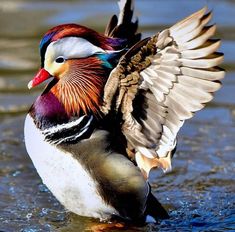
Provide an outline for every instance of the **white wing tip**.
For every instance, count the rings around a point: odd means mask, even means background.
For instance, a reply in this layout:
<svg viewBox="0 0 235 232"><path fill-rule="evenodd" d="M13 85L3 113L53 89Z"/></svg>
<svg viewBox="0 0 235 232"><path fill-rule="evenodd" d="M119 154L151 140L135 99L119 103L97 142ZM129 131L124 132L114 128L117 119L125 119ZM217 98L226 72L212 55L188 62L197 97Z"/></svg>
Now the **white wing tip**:
<svg viewBox="0 0 235 232"><path fill-rule="evenodd" d="M126 5L128 0L121 0L117 2L119 7L120 12L119 14L118 21L118 25L122 24L124 15L124 9ZM134 8L134 0L130 0L131 2L131 9L133 12Z"/></svg>
<svg viewBox="0 0 235 232"><path fill-rule="evenodd" d="M123 11L124 8L128 0L120 0L119 2L118 0L118 5L121 13L122 10ZM131 0L131 10L135 9L134 8L134 0Z"/></svg>

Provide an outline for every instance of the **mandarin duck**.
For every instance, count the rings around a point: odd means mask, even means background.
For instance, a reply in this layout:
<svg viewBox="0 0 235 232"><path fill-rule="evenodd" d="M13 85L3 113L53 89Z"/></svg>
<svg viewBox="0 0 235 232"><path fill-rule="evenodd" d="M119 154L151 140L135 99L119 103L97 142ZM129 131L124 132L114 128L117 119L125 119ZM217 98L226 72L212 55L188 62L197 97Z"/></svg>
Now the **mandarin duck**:
<svg viewBox="0 0 235 232"><path fill-rule="evenodd" d="M148 38L141 40L141 34L137 33L138 21L133 21L133 0L121 0L119 4L120 12L118 18L115 14L108 24L103 35L93 30L77 24L65 24L54 27L46 33L40 43L41 68L33 79L29 82L28 87L32 88L51 78L43 92L34 102L27 115L25 122L25 142L27 151L43 182L64 207L75 214L102 219L108 219L115 217L130 221L145 220L148 215L155 219L168 218L168 214L152 193L148 178L150 170L155 167L159 167L165 172L171 170L171 160L176 149L177 141L176 137L185 120L191 118L195 112L201 109L213 98L212 94L220 88L224 72L218 65L223 61L223 54L217 52L221 40L211 39L217 29L215 25L207 26L212 16L206 7L170 27Z"/></svg>

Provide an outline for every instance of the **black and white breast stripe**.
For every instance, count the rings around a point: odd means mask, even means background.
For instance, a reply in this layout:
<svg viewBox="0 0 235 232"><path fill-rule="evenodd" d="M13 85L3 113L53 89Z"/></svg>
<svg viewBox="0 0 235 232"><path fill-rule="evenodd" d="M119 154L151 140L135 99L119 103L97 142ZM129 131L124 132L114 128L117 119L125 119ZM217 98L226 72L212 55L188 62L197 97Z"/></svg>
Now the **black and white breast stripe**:
<svg viewBox="0 0 235 232"><path fill-rule="evenodd" d="M76 143L80 140L90 137L91 134L94 130L94 119L93 115L82 115L84 116L78 118L77 120L48 128L49 129L42 130L42 133L45 137L45 141L47 141L53 144L57 145L67 143L72 143L72 144Z"/></svg>

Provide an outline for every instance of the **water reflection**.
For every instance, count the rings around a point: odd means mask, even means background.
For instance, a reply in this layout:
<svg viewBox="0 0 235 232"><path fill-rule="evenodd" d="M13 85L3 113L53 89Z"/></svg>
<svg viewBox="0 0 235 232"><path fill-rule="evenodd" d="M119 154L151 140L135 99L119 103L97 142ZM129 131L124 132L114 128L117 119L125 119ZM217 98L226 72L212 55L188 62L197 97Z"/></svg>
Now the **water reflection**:
<svg viewBox="0 0 235 232"><path fill-rule="evenodd" d="M0 140L0 231L83 231L97 224L97 220L77 216L67 212L62 207L42 183L26 153L23 142L23 127L24 115L35 97L40 93L40 89L28 92L26 85L33 76L39 66L38 45L41 37L48 28L54 25L74 21L102 31L111 14L117 11L116 1L101 0L77 1L79 0L65 1L2 0L0 6ZM235 12L234 1L219 0L200 0L196 2L192 0L144 1L136 0L136 10L144 35L150 35L207 4L213 9L215 14L213 21L218 23L218 36L223 39L221 50L226 53L224 66L228 69L227 77L223 82L224 86L216 95L214 101L205 109L196 115L194 119L186 123L179 136L179 143L178 150L173 163L174 171L166 175L158 170L152 172L151 176L154 192L161 201L170 211L171 219L164 221L157 225L150 224L143 228L126 227L124 231L182 231L235 230L234 217L234 193L235 179L233 174L235 167L234 159L235 145L234 141L235 129L235 81L234 74L235 30L234 20Z"/></svg>

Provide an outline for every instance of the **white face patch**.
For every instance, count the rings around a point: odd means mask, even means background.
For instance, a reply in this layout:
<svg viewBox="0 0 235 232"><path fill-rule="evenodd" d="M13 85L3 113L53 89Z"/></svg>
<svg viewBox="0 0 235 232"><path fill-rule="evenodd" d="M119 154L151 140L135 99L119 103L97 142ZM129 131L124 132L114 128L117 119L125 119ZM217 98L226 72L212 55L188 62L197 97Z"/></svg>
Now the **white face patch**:
<svg viewBox="0 0 235 232"><path fill-rule="evenodd" d="M61 63L57 63L56 60L58 58L64 58L64 60L75 58L83 58L91 56L95 54L101 53L108 53L110 52L104 50L101 48L96 46L85 39L78 37L67 37L51 43L48 45L45 55L45 69L51 73L52 75L57 68L57 66L61 65Z"/></svg>
<svg viewBox="0 0 235 232"><path fill-rule="evenodd" d="M79 58L84 58L92 55L98 53L105 53L105 50L102 49L94 45L85 39L78 37L67 37L51 43L48 47L45 55L45 59L46 59L48 54L52 55L53 53L54 57L53 58L55 59L60 56L66 58L64 59Z"/></svg>

